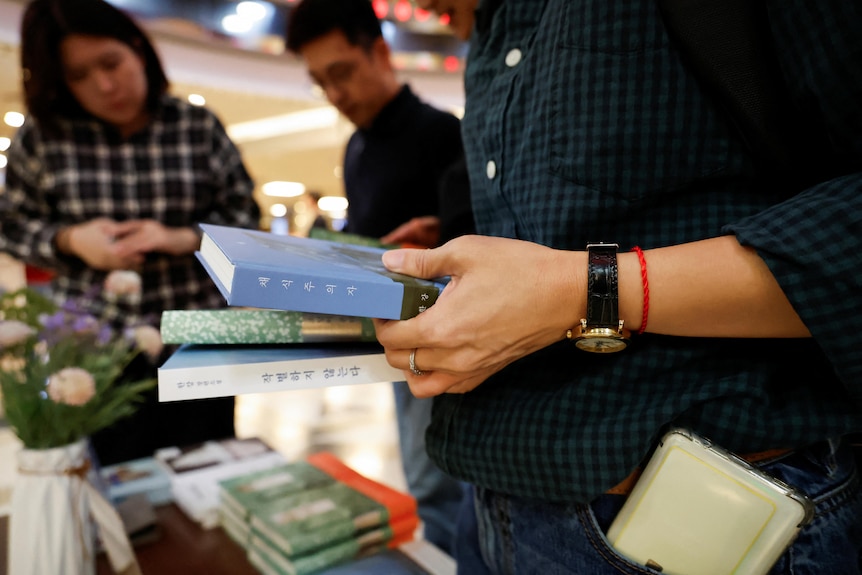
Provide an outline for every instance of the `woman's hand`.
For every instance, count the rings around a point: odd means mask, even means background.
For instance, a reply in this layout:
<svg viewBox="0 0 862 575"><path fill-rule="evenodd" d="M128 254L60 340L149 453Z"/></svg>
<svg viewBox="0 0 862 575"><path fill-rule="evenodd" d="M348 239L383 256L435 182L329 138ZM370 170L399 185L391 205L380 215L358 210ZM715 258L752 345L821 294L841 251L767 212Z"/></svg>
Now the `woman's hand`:
<svg viewBox="0 0 862 575"><path fill-rule="evenodd" d="M139 253L118 253L115 245L117 224L114 220L107 218L97 218L86 222L60 229L55 236L55 244L60 252L78 257L93 269L108 271L122 269L133 269L143 263L143 255Z"/></svg>
<svg viewBox="0 0 862 575"><path fill-rule="evenodd" d="M200 246L200 237L190 228L173 228L151 219L140 219L120 222L116 224L113 229L116 239L114 246L115 253L121 257L132 257L136 254L143 258L144 254L152 252L158 252L173 255L181 255L194 252Z"/></svg>
<svg viewBox="0 0 862 575"><path fill-rule="evenodd" d="M565 252L518 240L465 235L433 250L393 250L383 255L383 262L390 270L422 278L450 276L451 280L434 305L415 318L405 321L374 320L378 338L384 347L390 364L404 370L412 392L418 397L467 392L510 363L564 338L567 330L575 325L584 314L586 258L584 252ZM415 349L415 368L424 371L423 375L416 375L409 370L409 355Z"/></svg>

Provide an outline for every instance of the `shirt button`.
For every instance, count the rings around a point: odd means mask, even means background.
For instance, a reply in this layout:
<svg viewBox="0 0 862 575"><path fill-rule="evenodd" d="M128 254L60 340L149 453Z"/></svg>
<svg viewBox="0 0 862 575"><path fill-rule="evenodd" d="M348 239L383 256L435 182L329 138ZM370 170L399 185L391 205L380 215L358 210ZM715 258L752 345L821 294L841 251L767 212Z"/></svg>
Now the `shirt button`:
<svg viewBox="0 0 862 575"><path fill-rule="evenodd" d="M512 67L518 65L522 58L522 52L517 48L509 51L505 58L505 62L507 66Z"/></svg>
<svg viewBox="0 0 862 575"><path fill-rule="evenodd" d="M486 174L488 179L493 179L496 175L497 170L495 162L492 160L487 162L486 169Z"/></svg>

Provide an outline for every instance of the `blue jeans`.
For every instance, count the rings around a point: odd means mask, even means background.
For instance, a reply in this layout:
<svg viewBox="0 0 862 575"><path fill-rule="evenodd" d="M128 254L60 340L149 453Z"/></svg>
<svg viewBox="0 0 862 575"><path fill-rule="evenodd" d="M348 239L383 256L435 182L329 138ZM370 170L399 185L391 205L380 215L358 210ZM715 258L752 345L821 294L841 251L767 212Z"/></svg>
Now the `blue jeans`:
<svg viewBox="0 0 862 575"><path fill-rule="evenodd" d="M625 500L625 495L601 495L588 505L550 503L502 495L476 487L472 493L472 510L465 505L459 518L459 534L455 552L459 575L511 574L564 575L661 575L658 571L631 562L611 548L604 534ZM760 465L762 469L809 495L816 505L815 519L801 531L789 550L781 556L769 575L859 575L862 571L862 490L853 451L848 445L835 442L823 442Z"/></svg>
<svg viewBox="0 0 862 575"><path fill-rule="evenodd" d="M423 523L424 538L442 549L446 553L451 554L457 520L465 487L461 482L446 474L433 463L427 453L425 441L425 433L431 418L432 399L419 399L412 395L406 382L394 382L393 386L401 456L403 468L409 493L417 500L419 516Z"/></svg>

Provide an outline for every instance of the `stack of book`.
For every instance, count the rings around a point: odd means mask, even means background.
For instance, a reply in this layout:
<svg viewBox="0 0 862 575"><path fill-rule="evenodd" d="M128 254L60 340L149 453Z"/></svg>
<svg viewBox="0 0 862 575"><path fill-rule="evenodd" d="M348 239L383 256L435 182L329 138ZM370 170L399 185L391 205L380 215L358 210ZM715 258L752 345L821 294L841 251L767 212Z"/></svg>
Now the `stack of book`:
<svg viewBox="0 0 862 575"><path fill-rule="evenodd" d="M325 568L392 548L413 540L419 522L415 498L361 475L329 453L317 453L303 460L248 474L220 482L220 514L222 527L234 540L245 548L250 561L263 573L277 575L305 575L318 572Z"/></svg>
<svg viewBox="0 0 862 575"><path fill-rule="evenodd" d="M170 481L171 494L175 503L186 515L206 529L217 527L219 523L219 481L279 466L287 461L282 455L258 438L243 439L229 438L198 444L160 449L156 452L155 458L166 471Z"/></svg>
<svg viewBox="0 0 862 575"><path fill-rule="evenodd" d="M404 373L390 366L376 338L371 318L409 319L431 307L445 286L445 279L429 281L387 271L380 260L387 247L374 240L342 233L326 240L281 235L203 223L201 247L196 255L231 307L223 310L167 310L161 315L162 342L181 346L158 370L159 401L176 401L295 389L400 381L404 379Z"/></svg>

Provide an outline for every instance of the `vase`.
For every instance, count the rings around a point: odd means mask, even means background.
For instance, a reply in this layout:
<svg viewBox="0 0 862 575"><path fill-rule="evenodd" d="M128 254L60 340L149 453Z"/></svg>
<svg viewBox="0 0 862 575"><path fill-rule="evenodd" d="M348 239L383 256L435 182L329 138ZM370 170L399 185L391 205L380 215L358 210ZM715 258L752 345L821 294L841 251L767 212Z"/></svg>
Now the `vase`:
<svg viewBox="0 0 862 575"><path fill-rule="evenodd" d="M68 445L46 449L21 449L17 454L18 471L12 495L9 524L9 575L41 575L51 573L75 575L90 575L95 573L94 528L90 518L90 489L87 490L88 452L86 439Z"/></svg>

